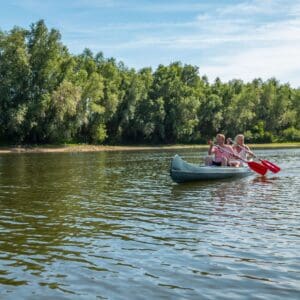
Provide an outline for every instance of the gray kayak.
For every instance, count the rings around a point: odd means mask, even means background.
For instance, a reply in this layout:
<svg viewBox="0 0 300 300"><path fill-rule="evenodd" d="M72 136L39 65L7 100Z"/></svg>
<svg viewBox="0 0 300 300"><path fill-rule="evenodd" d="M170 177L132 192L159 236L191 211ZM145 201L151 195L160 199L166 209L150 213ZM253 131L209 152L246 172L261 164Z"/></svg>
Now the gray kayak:
<svg viewBox="0 0 300 300"><path fill-rule="evenodd" d="M172 158L170 172L171 177L174 181L178 183L192 181L198 181L223 179L232 178L240 178L254 174L248 167L230 167L208 166L202 166L186 162L177 154Z"/></svg>

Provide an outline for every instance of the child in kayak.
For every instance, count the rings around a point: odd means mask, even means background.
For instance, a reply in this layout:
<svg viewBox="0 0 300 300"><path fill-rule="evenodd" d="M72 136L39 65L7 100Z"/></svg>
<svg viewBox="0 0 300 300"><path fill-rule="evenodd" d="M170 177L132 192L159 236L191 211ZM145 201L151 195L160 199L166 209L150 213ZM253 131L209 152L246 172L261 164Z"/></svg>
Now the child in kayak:
<svg viewBox="0 0 300 300"><path fill-rule="evenodd" d="M249 155L250 156L254 156L254 154L253 154L248 146L244 144L244 135L242 134L238 134L235 138L235 143L233 147L234 150L236 154L240 157L245 160L248 160Z"/></svg>
<svg viewBox="0 0 300 300"><path fill-rule="evenodd" d="M234 154L234 150L233 150L232 146L225 144L225 136L222 134L217 134L216 139L216 145L214 145L212 141L208 141L210 146L208 152L209 156L205 158L205 165L226 166L231 166L230 160ZM233 166L238 166L235 162ZM211 157L212 154L214 154L214 158Z"/></svg>

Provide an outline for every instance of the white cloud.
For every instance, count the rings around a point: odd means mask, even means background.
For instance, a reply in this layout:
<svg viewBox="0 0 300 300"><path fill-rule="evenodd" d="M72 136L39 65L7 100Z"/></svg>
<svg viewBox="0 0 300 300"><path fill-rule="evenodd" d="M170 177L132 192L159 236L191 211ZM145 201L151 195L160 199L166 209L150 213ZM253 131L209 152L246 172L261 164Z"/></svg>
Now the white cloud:
<svg viewBox="0 0 300 300"><path fill-rule="evenodd" d="M218 77L225 81L230 80L234 78L238 78L246 81L250 81L259 77L265 80L272 77L275 77L283 82L289 81L292 86L296 87L300 87L300 43L298 42L292 47L289 45L279 45L270 49L269 47L265 48L257 48L239 53L238 55L224 56L216 59L214 64L204 66L201 68L201 72L207 74L210 79Z"/></svg>
<svg viewBox="0 0 300 300"><path fill-rule="evenodd" d="M254 0L250 1L241 1L243 2L237 4L224 6L217 10L220 15L244 15L271 14L278 12L278 8L282 8L283 4L282 5L282 1L270 0Z"/></svg>
<svg viewBox="0 0 300 300"><path fill-rule="evenodd" d="M213 32L205 33L201 32L188 35L184 34L180 35L176 34L166 37L159 34L155 34L138 37L130 41L125 42L115 43L115 47L124 47L128 48L141 47L145 47L151 45L161 46L176 49L188 50L191 49L202 49L224 44L230 44L237 47L234 52L239 51L241 44L245 45L248 44L248 47L260 48L263 42L263 45L268 44L270 48L274 47L278 44L289 43L292 48L295 42L300 40L300 20L294 20L292 21L287 21L271 23L255 28L251 27L244 30L244 33L240 32L238 34L229 32L223 27L224 31L211 33ZM178 27L184 24L177 24ZM149 24L147 25L150 27L153 25ZM168 24L162 24L166 26Z"/></svg>
<svg viewBox="0 0 300 300"><path fill-rule="evenodd" d="M232 52L226 55L219 55L215 57L213 62L202 65L201 70L211 78L219 77L226 81L235 78L240 78L244 80L249 81L255 78L260 77L264 79L275 77L284 82L289 81L292 86L296 87L300 87L300 20L293 19L291 20L268 23L257 28L254 32L248 31L243 35L232 35L232 41L236 43L237 47L234 47ZM240 47L243 44L249 47ZM230 34L227 41L230 42Z"/></svg>

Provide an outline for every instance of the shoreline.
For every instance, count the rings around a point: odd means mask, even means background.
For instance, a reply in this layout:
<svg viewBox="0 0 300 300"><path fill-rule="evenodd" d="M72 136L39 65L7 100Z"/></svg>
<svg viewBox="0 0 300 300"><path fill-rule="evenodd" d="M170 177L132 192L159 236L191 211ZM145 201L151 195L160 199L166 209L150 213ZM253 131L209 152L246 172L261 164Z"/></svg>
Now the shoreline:
<svg viewBox="0 0 300 300"><path fill-rule="evenodd" d="M120 151L135 151L158 150L165 150L188 149L207 150L209 145L169 145L147 146L119 146L97 145L41 145L39 146L24 146L4 147L0 147L0 154L13 153L60 153L83 152L87 152ZM267 149L300 148L300 142L294 143L284 143L262 144L248 144L250 148L257 149Z"/></svg>

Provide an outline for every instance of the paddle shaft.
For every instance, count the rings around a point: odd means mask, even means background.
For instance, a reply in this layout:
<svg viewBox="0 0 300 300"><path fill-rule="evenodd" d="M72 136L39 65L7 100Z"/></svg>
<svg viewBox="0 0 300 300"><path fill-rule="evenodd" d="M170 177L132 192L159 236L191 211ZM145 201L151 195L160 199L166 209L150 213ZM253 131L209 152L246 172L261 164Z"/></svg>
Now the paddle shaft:
<svg viewBox="0 0 300 300"><path fill-rule="evenodd" d="M236 144L236 145L246 152L250 154L254 157L259 159L260 161L261 159L260 160L253 152L238 144ZM232 139L230 139L228 140L232 143L234 143Z"/></svg>

